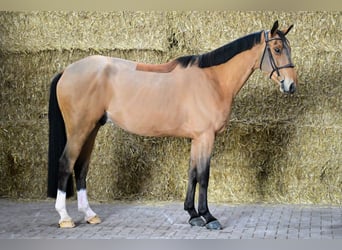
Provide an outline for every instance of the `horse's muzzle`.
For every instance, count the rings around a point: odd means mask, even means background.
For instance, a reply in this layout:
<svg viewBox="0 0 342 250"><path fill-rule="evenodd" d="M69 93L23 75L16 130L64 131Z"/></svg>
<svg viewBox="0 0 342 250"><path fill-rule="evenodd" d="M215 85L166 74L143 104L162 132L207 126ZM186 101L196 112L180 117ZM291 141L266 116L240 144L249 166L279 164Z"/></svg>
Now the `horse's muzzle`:
<svg viewBox="0 0 342 250"><path fill-rule="evenodd" d="M296 90L296 84L293 82L289 83L291 84L285 84L287 83L283 80L280 82L281 84L280 88L282 92L289 94L293 94Z"/></svg>
<svg viewBox="0 0 342 250"><path fill-rule="evenodd" d="M289 89L289 93L292 94L296 91L296 87L295 83L291 83Z"/></svg>

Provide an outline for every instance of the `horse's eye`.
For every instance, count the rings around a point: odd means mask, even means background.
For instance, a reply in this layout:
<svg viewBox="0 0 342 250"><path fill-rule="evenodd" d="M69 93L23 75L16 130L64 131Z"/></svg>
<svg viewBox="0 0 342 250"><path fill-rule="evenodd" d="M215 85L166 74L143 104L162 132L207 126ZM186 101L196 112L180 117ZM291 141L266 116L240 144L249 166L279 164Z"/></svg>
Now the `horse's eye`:
<svg viewBox="0 0 342 250"><path fill-rule="evenodd" d="M278 54L280 54L281 51L280 48L275 48L274 51Z"/></svg>

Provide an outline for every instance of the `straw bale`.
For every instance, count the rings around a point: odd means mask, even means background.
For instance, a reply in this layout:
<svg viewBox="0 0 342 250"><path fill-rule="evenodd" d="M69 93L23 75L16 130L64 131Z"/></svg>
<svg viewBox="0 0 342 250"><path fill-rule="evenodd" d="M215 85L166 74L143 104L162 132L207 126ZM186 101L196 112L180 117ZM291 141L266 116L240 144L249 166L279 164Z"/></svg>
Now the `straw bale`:
<svg viewBox="0 0 342 250"><path fill-rule="evenodd" d="M99 131L98 137L95 146L92 162L93 166L100 165L101 171L96 167L92 167L89 173L89 180L88 184L90 197L101 200L116 199L153 199L157 200L178 199L183 196L187 178L186 178L188 158L190 148L187 140L183 139L156 138L142 137L130 134L116 127L112 124L108 124ZM100 186L98 180L102 180ZM110 149L104 151L103 148Z"/></svg>
<svg viewBox="0 0 342 250"><path fill-rule="evenodd" d="M165 51L168 45L168 41L160 38L169 37L164 33L168 32L166 23L165 12L135 12L131 11L111 12L103 12L45 11L47 12L2 12L0 16L0 32L2 36L0 39L0 48L12 52L38 52L44 50L70 50L75 49L86 50L115 50L113 49L127 50L136 49Z"/></svg>
<svg viewBox="0 0 342 250"><path fill-rule="evenodd" d="M47 162L47 110L49 86L52 77L70 63L91 54L101 54L152 63L161 63L181 55L207 52L248 33L271 27L275 19L279 19L282 28L294 23L295 27L288 36L292 46L292 57L298 71L299 81L298 92L293 96L282 95L275 84L260 72L256 71L236 98L230 122L225 131L217 137L212 159L209 192L209 201L238 203L255 202L268 202L341 204L342 197L341 188L342 157L341 138L342 134L341 35L341 12L276 12L195 11L147 12L0 12L0 104L3 111L0 115L0 136L2 148L0 156L0 196L35 198L45 198ZM190 140L181 138L149 138L129 134L112 124L106 124L99 132L95 145L88 180L88 191L91 199L106 201L117 199L150 199L157 200L184 199L186 187Z"/></svg>
<svg viewBox="0 0 342 250"><path fill-rule="evenodd" d="M182 12L173 12L173 16L172 23L174 31L174 35L182 52L187 51L191 51L194 53L202 53L214 49L249 33L271 28L275 20L279 20L282 28L287 28L290 24L295 24L294 29L290 32L291 43L294 48L303 48L304 43L306 50L315 49L334 52L341 51L342 46L340 42L339 36L341 24L341 12L305 12L257 11L184 11Z"/></svg>
<svg viewBox="0 0 342 250"><path fill-rule="evenodd" d="M3 149L1 153L0 182L0 196L3 196L19 198L44 198L46 193L47 168L46 147L47 129L43 129L46 124L44 121L37 119L36 122L33 118L31 121L1 124L1 136Z"/></svg>
<svg viewBox="0 0 342 250"><path fill-rule="evenodd" d="M228 202L253 202L257 200L266 202L305 203L327 204L331 203L339 204L341 183L340 177L342 172L341 165L342 161L341 150L341 128L333 128L301 127L291 124L272 124L251 126L238 122L232 122L229 134L223 135L218 138L213 163L211 185L210 189L212 199ZM229 136L228 142L225 136Z"/></svg>

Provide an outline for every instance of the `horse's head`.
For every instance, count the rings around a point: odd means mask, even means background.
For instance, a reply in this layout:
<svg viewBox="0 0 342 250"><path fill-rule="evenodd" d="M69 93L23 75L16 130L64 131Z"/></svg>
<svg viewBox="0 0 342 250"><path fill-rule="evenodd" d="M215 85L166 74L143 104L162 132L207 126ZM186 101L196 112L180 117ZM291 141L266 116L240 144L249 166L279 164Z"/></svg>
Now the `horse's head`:
<svg viewBox="0 0 342 250"><path fill-rule="evenodd" d="M284 30L278 30L278 21L276 21L272 27L271 31L264 31L265 41L265 48L260 61L260 69L264 72L270 74L269 77L279 84L281 92L293 94L295 92L297 83L297 75L292 62L291 57L291 48L288 41L285 36L292 29L293 25L291 25L288 29Z"/></svg>

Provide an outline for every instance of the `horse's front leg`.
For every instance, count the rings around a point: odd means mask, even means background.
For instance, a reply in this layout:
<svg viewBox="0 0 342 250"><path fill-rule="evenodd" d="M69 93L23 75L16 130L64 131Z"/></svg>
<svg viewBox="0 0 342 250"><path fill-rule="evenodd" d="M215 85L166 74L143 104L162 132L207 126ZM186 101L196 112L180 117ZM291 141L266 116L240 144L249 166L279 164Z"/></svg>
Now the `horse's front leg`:
<svg viewBox="0 0 342 250"><path fill-rule="evenodd" d="M199 215L203 217L205 219L206 223L205 225L207 229L214 229L218 230L223 228L222 227L218 220L211 214L208 207L207 196L208 187L210 171L210 157L206 159L201 160L203 161L198 165L198 172L197 176L199 185L199 190L198 209Z"/></svg>
<svg viewBox="0 0 342 250"><path fill-rule="evenodd" d="M215 136L213 132L209 131L192 140L191 151L190 167L189 172L189 181L187 194L186 199L184 205L185 210L187 210L190 216L189 223L193 226L205 226L209 229L222 229L221 225L215 217L211 215L208 206L207 198L207 194L210 170L210 158L213 147ZM196 187L197 182L199 185L198 214L195 209L194 204L194 199ZM201 218L203 217L205 221Z"/></svg>
<svg viewBox="0 0 342 250"><path fill-rule="evenodd" d="M195 194L197 182L197 171L196 167L195 162L194 162L190 160L189 173L188 172L189 177L188 182L188 187L186 197L184 204L184 209L188 212L190 216L189 223L192 226L201 226L199 227L205 226L205 222L198 213L195 208L194 200L195 198Z"/></svg>

